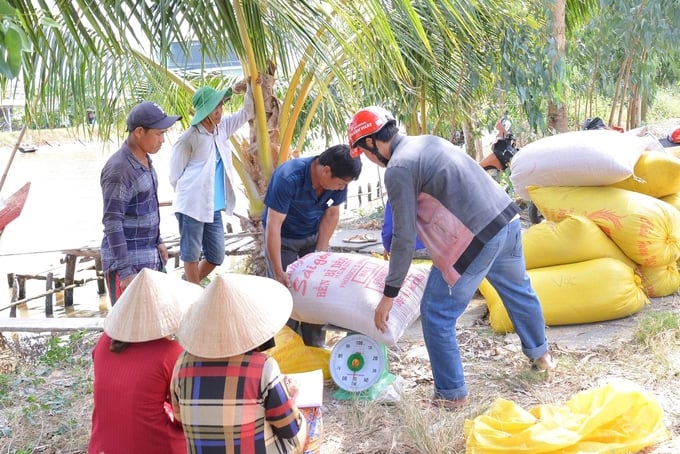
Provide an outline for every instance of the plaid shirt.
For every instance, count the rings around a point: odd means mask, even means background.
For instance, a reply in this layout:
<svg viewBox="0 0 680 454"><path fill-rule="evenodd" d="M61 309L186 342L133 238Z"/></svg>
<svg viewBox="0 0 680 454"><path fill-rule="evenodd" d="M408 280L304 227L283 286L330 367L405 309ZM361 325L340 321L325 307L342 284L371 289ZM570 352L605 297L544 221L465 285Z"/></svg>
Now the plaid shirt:
<svg viewBox="0 0 680 454"><path fill-rule="evenodd" d="M171 385L171 395L174 414L183 426L189 453L215 454L234 453L284 453L299 449L297 435L304 421L282 382L282 375L275 359L259 352L252 352L228 358L213 359L199 358L185 351L178 358L173 374Z"/></svg>
<svg viewBox="0 0 680 454"><path fill-rule="evenodd" d="M102 170L100 180L103 199L103 214L104 236L101 247L102 266L104 270L115 270L121 280L135 274L143 267L159 270L161 263L157 247L161 242L159 225L160 221L159 203L157 197L158 179L151 158L147 155L148 169L135 159L125 141L121 148L109 158Z"/></svg>

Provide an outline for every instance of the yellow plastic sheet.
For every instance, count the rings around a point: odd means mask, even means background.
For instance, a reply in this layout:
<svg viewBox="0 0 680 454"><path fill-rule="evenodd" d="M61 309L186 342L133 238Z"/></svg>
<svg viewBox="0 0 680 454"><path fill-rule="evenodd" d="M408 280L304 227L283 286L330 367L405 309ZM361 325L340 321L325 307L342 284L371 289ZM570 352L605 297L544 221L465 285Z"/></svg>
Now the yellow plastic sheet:
<svg viewBox="0 0 680 454"><path fill-rule="evenodd" d="M325 380L332 378L329 369L330 351L325 348L306 346L300 336L285 324L278 334L275 335L275 341L276 345L267 351L268 354L276 359L283 374L296 373L322 369Z"/></svg>
<svg viewBox="0 0 680 454"><path fill-rule="evenodd" d="M619 454L635 452L668 439L670 434L663 424L663 410L655 397L634 383L623 380L618 380L601 387L578 393L563 405L545 404L534 407L527 411L510 401L502 399L497 400L488 412L465 422L466 453L473 454L515 453L530 454L562 453L567 454L586 453Z"/></svg>

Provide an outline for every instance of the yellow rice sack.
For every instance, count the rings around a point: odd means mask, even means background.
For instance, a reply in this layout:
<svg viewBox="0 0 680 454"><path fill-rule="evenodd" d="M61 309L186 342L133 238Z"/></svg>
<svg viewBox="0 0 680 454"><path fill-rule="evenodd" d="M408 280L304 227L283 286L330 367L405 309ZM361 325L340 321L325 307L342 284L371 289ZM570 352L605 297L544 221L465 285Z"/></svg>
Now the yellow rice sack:
<svg viewBox="0 0 680 454"><path fill-rule="evenodd" d="M610 186L642 193L658 198L675 193L680 192L680 158L671 153L663 151L644 151L640 157L634 167L634 174L624 180L611 185Z"/></svg>
<svg viewBox="0 0 680 454"><path fill-rule="evenodd" d="M677 291L680 287L680 274L677 261L669 264L653 267L638 266L636 271L640 276L642 281L642 285L647 295L651 298L661 297L671 295Z"/></svg>
<svg viewBox="0 0 680 454"><path fill-rule="evenodd" d="M680 210L680 192L679 192L658 198L661 200L673 206L677 209Z"/></svg>
<svg viewBox="0 0 680 454"><path fill-rule="evenodd" d="M578 215L568 215L559 222L547 221L530 226L523 234L522 240L527 270L537 268L574 263L605 257L615 258L635 268L636 264L624 254L618 246L591 220L584 216Z"/></svg>
<svg viewBox="0 0 680 454"><path fill-rule="evenodd" d="M529 192L534 203L547 220L558 221L571 214L584 215L596 223L630 259L643 266L658 266L677 261L680 256L680 212L669 204L648 195L613 187L530 187Z"/></svg>
<svg viewBox="0 0 680 454"><path fill-rule="evenodd" d="M539 298L547 325L563 325L589 323L622 318L636 313L646 304L650 302L642 287L641 280L627 264L611 258L601 258L583 262L535 269L527 271L534 289ZM486 300L489 311L489 320L493 330L502 333L513 332L514 328L501 299L491 284L485 278L479 289Z"/></svg>

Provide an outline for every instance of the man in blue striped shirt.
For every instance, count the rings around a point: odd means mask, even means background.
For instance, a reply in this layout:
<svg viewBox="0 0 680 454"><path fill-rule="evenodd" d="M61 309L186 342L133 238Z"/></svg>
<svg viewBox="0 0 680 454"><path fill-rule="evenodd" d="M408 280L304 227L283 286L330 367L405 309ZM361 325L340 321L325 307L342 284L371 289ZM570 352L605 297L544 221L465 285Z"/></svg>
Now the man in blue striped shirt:
<svg viewBox="0 0 680 454"><path fill-rule="evenodd" d="M110 157L102 170L100 178L103 200L103 214L104 236L101 247L102 266L105 276L112 306L138 272L143 268L163 270L168 257L167 249L162 242L159 225L160 221L159 204L157 196L158 179L150 155L157 153L163 144L166 132L181 116L169 116L155 103L144 101L133 108L127 118L128 137L117 152Z"/></svg>

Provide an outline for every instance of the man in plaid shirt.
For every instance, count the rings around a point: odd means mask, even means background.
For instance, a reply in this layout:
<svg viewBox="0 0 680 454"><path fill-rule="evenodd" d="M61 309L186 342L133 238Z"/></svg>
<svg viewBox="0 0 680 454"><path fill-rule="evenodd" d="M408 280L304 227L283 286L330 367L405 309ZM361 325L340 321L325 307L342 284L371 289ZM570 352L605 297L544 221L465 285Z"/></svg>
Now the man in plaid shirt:
<svg viewBox="0 0 680 454"><path fill-rule="evenodd" d="M102 170L100 178L103 200L103 214L104 236L101 247L102 264L112 306L142 267L155 270L163 270L168 257L168 252L160 236L160 215L157 194L158 180L150 155L157 153L163 144L165 133L181 116L169 116L155 103L144 101L133 108L127 118L128 137L117 152L110 157Z"/></svg>

